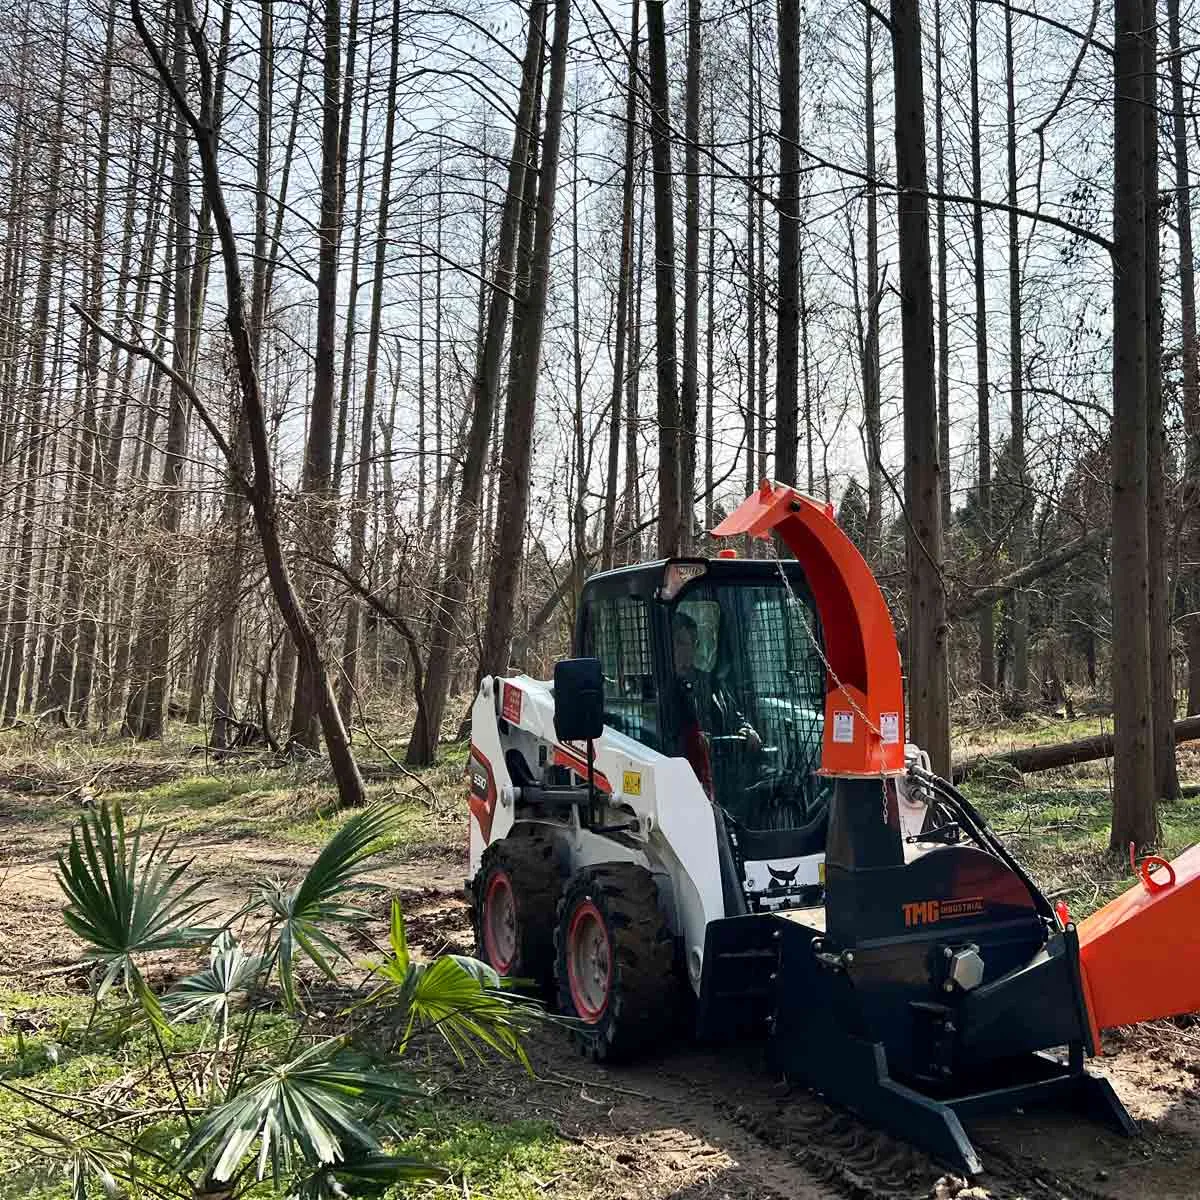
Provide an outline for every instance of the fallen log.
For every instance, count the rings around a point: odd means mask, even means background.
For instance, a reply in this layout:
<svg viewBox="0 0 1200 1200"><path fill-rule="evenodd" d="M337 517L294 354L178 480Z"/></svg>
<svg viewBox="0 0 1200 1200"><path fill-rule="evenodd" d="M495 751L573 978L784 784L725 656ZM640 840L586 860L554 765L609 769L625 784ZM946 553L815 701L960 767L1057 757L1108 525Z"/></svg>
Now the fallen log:
<svg viewBox="0 0 1200 1200"><path fill-rule="evenodd" d="M974 756L953 762L953 781L960 782L969 775L989 766L1003 764L1023 773L1033 773L1097 760L1113 756L1113 734L1109 732L1056 744L1023 748L1000 753ZM1200 739L1200 714L1174 722L1175 744Z"/></svg>

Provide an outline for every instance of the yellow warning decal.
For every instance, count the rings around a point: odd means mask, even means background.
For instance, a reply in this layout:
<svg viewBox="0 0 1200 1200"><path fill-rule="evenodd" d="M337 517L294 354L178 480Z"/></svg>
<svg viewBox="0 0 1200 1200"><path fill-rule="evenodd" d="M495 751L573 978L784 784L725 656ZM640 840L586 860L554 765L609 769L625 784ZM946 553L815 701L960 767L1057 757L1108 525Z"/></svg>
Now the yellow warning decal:
<svg viewBox="0 0 1200 1200"><path fill-rule="evenodd" d="M818 864L818 879L820 884L824 885L826 881L826 863L823 861Z"/></svg>
<svg viewBox="0 0 1200 1200"><path fill-rule="evenodd" d="M623 775L623 782L622 789L625 795L641 796L641 777L640 772L634 771L625 771Z"/></svg>

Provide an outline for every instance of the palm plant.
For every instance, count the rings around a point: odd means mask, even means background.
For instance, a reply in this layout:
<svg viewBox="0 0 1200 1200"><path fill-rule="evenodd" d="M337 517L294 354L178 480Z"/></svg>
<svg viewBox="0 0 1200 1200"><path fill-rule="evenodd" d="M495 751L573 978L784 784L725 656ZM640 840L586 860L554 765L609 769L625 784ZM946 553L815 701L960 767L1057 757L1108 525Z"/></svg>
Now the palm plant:
<svg viewBox="0 0 1200 1200"><path fill-rule="evenodd" d="M377 888L361 879L365 863L396 828L402 811L395 805L382 805L367 809L346 823L322 850L297 887L288 889L280 885L263 885L258 898L248 908L265 910L269 915L268 956L278 967L281 988L289 1010L296 1009L295 962L300 951L330 980L337 978L332 960L350 961L344 949L327 931L330 926L351 926L368 920L371 914L361 907L348 902L351 896Z"/></svg>
<svg viewBox="0 0 1200 1200"><path fill-rule="evenodd" d="M333 1035L317 1032L301 1001L297 970L302 957L332 982L350 958L336 934L361 926L370 914L355 900L373 887L363 874L369 859L395 831L401 812L397 806L376 806L354 815L328 843L297 885L265 884L219 929L205 929L194 922L208 903L197 897L201 884L183 879L190 862L176 863L161 836L147 848L140 825L128 836L121 807L104 805L83 815L59 861L59 880L67 900L63 918L98 965L94 1002L99 1006L118 979L149 1023L186 1132L174 1156L149 1151L149 1137L118 1139L91 1133L76 1140L32 1125L27 1131L46 1159L53 1157L70 1173L73 1195L82 1200L89 1176L113 1193L117 1180L161 1180L150 1192L232 1200L267 1177L294 1195L337 1196L344 1178L384 1182L436 1173L438 1168L386 1151L386 1119L425 1092L396 1062L418 1031L438 1032L461 1058L484 1047L525 1063L521 1039L531 1009L503 987L494 970L472 959L450 955L426 964L410 955L400 905L392 902L388 953L369 969L379 982L365 998L342 1012L343 1028ZM139 961L146 953L206 946L208 966L180 979L161 997L149 988ZM170 1030L203 1021L210 1069L198 1073L178 1070ZM355 1046L381 1025L391 1032L389 1057L371 1057ZM250 949L234 934L232 925L266 918ZM268 1024L270 1037L256 1036L255 1017L272 1007L283 1008ZM291 1028L281 1052L280 1019Z"/></svg>
<svg viewBox="0 0 1200 1200"><path fill-rule="evenodd" d="M209 938L212 932L187 924L210 903L195 897L202 884L197 881L175 890L191 861L172 864L173 845L165 847L161 833L146 854L142 851L142 821L131 837L127 837L122 809L103 802L99 810L85 811L65 852L57 856L59 883L69 902L63 913L65 924L88 945L85 955L104 969L95 995L100 1001L119 977L131 991L146 992L134 955L198 945Z"/></svg>

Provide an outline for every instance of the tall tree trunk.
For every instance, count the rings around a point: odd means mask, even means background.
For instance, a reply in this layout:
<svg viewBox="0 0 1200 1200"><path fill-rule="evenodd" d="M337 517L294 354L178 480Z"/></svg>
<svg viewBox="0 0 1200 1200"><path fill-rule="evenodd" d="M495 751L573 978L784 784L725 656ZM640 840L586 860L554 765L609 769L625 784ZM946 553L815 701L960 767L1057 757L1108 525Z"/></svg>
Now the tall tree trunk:
<svg viewBox="0 0 1200 1200"><path fill-rule="evenodd" d="M757 479L769 478L767 460L769 342L767 292L767 239L766 204L767 184L766 169L767 123L763 89L763 55L760 47L756 82L757 136L755 185L757 194L757 240L756 299L758 306L757 399L758 407L756 425ZM752 550L761 551L761 547L752 546Z"/></svg>
<svg viewBox="0 0 1200 1200"><path fill-rule="evenodd" d="M1009 554L1014 568L1024 566L1028 552L1029 522L1025 438L1019 221L1017 210L1019 199L1016 138L1015 59L1013 43L1013 15L1010 8L1005 8L1006 113L1008 193L1009 366L1010 388L1010 441L1011 485L1017 496L1018 511L1014 514ZM1029 688L1028 633L1029 601L1025 591L1017 591L1011 599L1010 639L1012 662L1012 695L1018 707L1024 708Z"/></svg>
<svg viewBox="0 0 1200 1200"><path fill-rule="evenodd" d="M1155 842L1157 832L1151 680L1147 502L1148 423L1145 153L1146 64L1143 49L1144 0L1115 0L1114 209L1112 492L1112 675L1120 684L1114 688L1114 795L1110 848L1123 855L1130 841L1141 847Z"/></svg>
<svg viewBox="0 0 1200 1200"><path fill-rule="evenodd" d="M364 183L367 156L376 6L373 2L368 28L368 49L361 110L357 184L351 255L351 272L348 290L336 432L331 488L332 496L340 498L350 406L350 383L355 362L356 310L363 221ZM344 222L348 179L348 158L354 95L354 81L359 19L359 0L352 0L348 21L346 58L339 129L339 215ZM344 232L344 227L339 229L339 240ZM389 100L389 109L396 101Z"/></svg>
<svg viewBox="0 0 1200 1200"><path fill-rule="evenodd" d="M622 395L626 382L626 349L633 256L638 57L640 30L640 0L633 0L628 58L628 79L625 113L625 132L620 263L616 303L613 372L605 499L602 532L602 568L607 570L614 565L617 483L622 412Z"/></svg>
<svg viewBox="0 0 1200 1200"><path fill-rule="evenodd" d="M581 299L582 285L580 262L579 227L579 141L578 110L577 106L573 115L572 143L571 218L572 252L572 316L571 325L572 355L574 464L573 507L571 518L572 548L572 573L581 580L587 564L586 530L587 452L585 444L584 381Z"/></svg>
<svg viewBox="0 0 1200 1200"><path fill-rule="evenodd" d="M746 182L746 255L745 264L746 292L746 405L743 416L745 463L745 486L747 494L752 494L760 482L755 455L755 423L757 412L757 342L756 233L755 212L756 190L755 155L755 123L756 39L752 5L746 8L747 30L747 62L746 95L747 110L745 178ZM753 552L752 538L746 537L746 553Z"/></svg>
<svg viewBox="0 0 1200 1200"><path fill-rule="evenodd" d="M1146 206L1147 432L1147 516L1151 675L1156 799L1175 800L1180 793L1173 728L1176 717L1171 622L1171 589L1168 571L1170 552L1162 366L1162 299L1160 258L1158 114L1157 0L1144 0L1143 51L1145 62L1144 152L1145 162L1144 202Z"/></svg>
<svg viewBox="0 0 1200 1200"><path fill-rule="evenodd" d="M341 0L324 0L323 82L317 284L316 289L316 344L314 360L312 399L302 475L302 490L306 499L301 539L309 551L324 557L331 543L335 515L332 488L333 428L337 373L336 350L339 248L341 229L341 197L344 190L340 178L341 83ZM303 653L298 662L297 679L289 738L310 749L318 748L318 708L322 700ZM323 589L315 581L310 585L307 608L313 619L318 615ZM319 625L313 635L321 641Z"/></svg>
<svg viewBox="0 0 1200 1200"><path fill-rule="evenodd" d="M743 436L745 440L746 472L746 494L753 493L760 480L755 459L755 417L758 412L757 389L758 375L755 363L758 351L758 297L755 285L755 153L754 88L756 78L754 8L747 6L746 12L746 319L746 405L743 417ZM754 551L754 542L747 536L746 553Z"/></svg>
<svg viewBox="0 0 1200 1200"><path fill-rule="evenodd" d="M866 545L868 561L877 563L881 554L882 536L881 392L879 331L880 307L878 228L878 201L876 145L874 37L872 12L868 8L864 13L865 36L864 43L865 60L864 89L867 187L866 192L866 303L863 365L864 415L868 486L867 495Z"/></svg>
<svg viewBox="0 0 1200 1200"><path fill-rule="evenodd" d="M686 83L685 88L685 221L683 359L681 376L679 453L680 531L679 548L684 553L691 552L695 528L694 506L696 465L696 431L699 402L699 355L700 147L700 41L701 19L700 0L688 0Z"/></svg>
<svg viewBox="0 0 1200 1200"><path fill-rule="evenodd" d="M100 362L100 335L92 328L86 333L85 392L77 480L70 509L63 603L64 637L56 644L44 705L59 707L63 721L69 724L72 713L72 690L77 648L86 641L94 645L94 634L86 634L87 625L94 625L94 618L80 608L84 586L84 561L87 550L86 531L99 456ZM87 304L94 321L99 319L103 298L110 136L112 112L113 47L115 30L115 4L110 0L105 23L105 39L102 63L96 175L96 193L90 229L91 257Z"/></svg>
<svg viewBox="0 0 1200 1200"><path fill-rule="evenodd" d="M570 0L555 0L554 39L551 54L537 204L537 223L532 254L529 287L521 329L521 375L509 397L505 418L496 545L489 585L488 613L481 659L481 673L500 674L507 666L510 654L529 494L533 426L549 277L549 265L559 153L571 5Z"/></svg>
<svg viewBox="0 0 1200 1200"><path fill-rule="evenodd" d="M36 281L28 345L29 367L24 396L27 415L16 483L17 496L13 516L15 550L10 565L12 593L6 633L8 665L1 697L0 717L5 723L15 719L20 707L22 683L27 651L37 643L28 639L35 571L34 541L43 437L43 421L49 410L47 377L51 295L61 197L68 56L64 21L54 113L48 131L48 159Z"/></svg>
<svg viewBox="0 0 1200 1200"><path fill-rule="evenodd" d="M417 304L417 444L416 448L418 477L417 500L417 527L424 534L426 524L427 465L426 460L427 420L425 329L425 258L423 209L425 200L423 196L418 199Z"/></svg>
<svg viewBox="0 0 1200 1200"><path fill-rule="evenodd" d="M373 283L365 378L360 425L360 440L354 499L350 519L350 576L356 580L360 577L366 557L365 533L378 375L386 260L389 234L390 197L396 105L390 102L386 107L383 160L380 180ZM339 706L343 721L349 726L358 675L358 656L361 633L361 606L356 596L348 601L341 670L338 685ZM392 9L388 97L396 96L400 51L400 0L393 0Z"/></svg>
<svg viewBox="0 0 1200 1200"><path fill-rule="evenodd" d="M424 700L406 753L409 765L426 765L434 760L448 688L460 608L467 594L477 528L489 434L498 408L500 375L510 300L515 278L515 260L521 228L530 154L535 138L548 0L531 0L512 151L497 243L494 283L488 298L487 323L472 385L471 412L454 525L440 587L441 601L434 609L434 619L424 681ZM502 508L497 519L497 536L505 518ZM501 546L492 565L509 552Z"/></svg>
<svg viewBox="0 0 1200 1200"><path fill-rule="evenodd" d="M244 416L249 432L253 477L243 482L252 507L272 591L297 650L298 659L311 678L318 698L317 708L332 770L342 804L362 804L367 796L333 694L323 660L319 640L291 576L279 529L269 429L248 326L243 278L236 239L218 166L211 89L211 64L202 61L200 75L200 111L191 126L198 147L204 191L211 206L222 257L226 287L228 331L236 363ZM130 10L139 36L148 49L155 46L135 0ZM173 385L194 391L176 372ZM155 67L163 74L162 63L155 52ZM179 97L185 94L175 87L173 94ZM232 452L225 447L226 455L232 462Z"/></svg>
<svg viewBox="0 0 1200 1200"><path fill-rule="evenodd" d="M628 563L640 561L642 556L640 467L639 433L640 429L641 331L645 244L646 191L644 151L638 162L638 209L636 221L637 258L630 298L629 336L630 346L626 388L626 454L624 484L624 507L628 538L625 559Z"/></svg>
<svg viewBox="0 0 1200 1200"><path fill-rule="evenodd" d="M364 205L367 187L365 178L369 157L369 135L371 131L371 113L375 22L373 18L368 26L368 48L360 117L357 161L358 167L350 254L350 271L348 285L340 380L340 389L333 466L332 494L341 497L351 401L351 391L356 360L358 302L364 221ZM348 128L345 109L343 113L342 134L348 139ZM350 99L349 80L343 100ZM348 149L343 142L341 151L344 157ZM343 165L343 179L348 178Z"/></svg>
<svg viewBox="0 0 1200 1200"><path fill-rule="evenodd" d="M658 555L671 556L680 552L682 508L680 451L681 447L678 381L675 266L675 241L670 133L669 92L663 0L647 0L647 31L651 120L650 133L654 181L656 371L659 468Z"/></svg>
<svg viewBox="0 0 1200 1200"><path fill-rule="evenodd" d="M264 330L269 299L266 292L269 260L278 252L278 246L267 245L267 211L272 139L274 26L273 11L274 0L260 0L259 53L257 84L257 145L255 165L255 226L249 330L256 367L261 370ZM212 746L217 749L229 747L236 729L236 698L238 606L228 602L218 628L212 699ZM226 594L231 595L241 578L245 554L244 533L248 505L243 491L231 477L227 483L223 511L223 526L232 528L233 542L226 577L229 585ZM250 471L248 429L239 409L234 420L234 454L243 471Z"/></svg>
<svg viewBox="0 0 1200 1200"><path fill-rule="evenodd" d="M443 371L442 348L443 296L443 266L444 182L441 142L439 144L436 177L435 245L434 346L434 452L435 478L440 496L448 496L443 453ZM433 542L434 560L440 562L443 543L445 504L445 500L437 506L434 516L435 524Z"/></svg>
<svg viewBox="0 0 1200 1200"><path fill-rule="evenodd" d="M1191 563L1200 562L1200 424L1200 358L1198 354L1194 252L1192 235L1188 124L1189 114L1185 106L1179 0L1167 0L1176 203L1176 224L1179 246L1179 274L1182 351L1182 409L1186 444L1182 514ZM1200 617L1191 617L1185 625L1188 666L1188 714L1200 713ZM1200 569L1194 566L1188 572L1188 610L1200 611Z"/></svg>
<svg viewBox="0 0 1200 1200"><path fill-rule="evenodd" d="M978 475L977 490L978 521L981 532L981 554L989 562L992 552L990 398L985 262L983 229L981 120L979 86L979 0L968 0L969 24L969 56L972 196L975 202L972 207L973 270L975 313ZM995 689L995 628L993 607L987 606L979 612L979 683L983 689Z"/></svg>
<svg viewBox="0 0 1200 1200"><path fill-rule="evenodd" d="M796 485L799 399L799 251L800 229L800 0L779 0L778 9L779 93L778 297L777 311L775 473L780 482Z"/></svg>
<svg viewBox="0 0 1200 1200"><path fill-rule="evenodd" d="M704 461L705 531L713 528L716 522L715 504L714 457L715 435L714 423L716 376L715 349L716 214L716 171L710 168L708 196L706 330L705 365L705 457ZM716 146L716 114L713 85L710 80L709 93L709 145Z"/></svg>
<svg viewBox="0 0 1200 1200"><path fill-rule="evenodd" d="M941 0L934 0L935 134L935 186L938 196L936 203L936 230L938 269L937 366L938 451L940 472L942 526L944 531L950 530L952 518L950 451L949 309L948 304L948 261L946 227L945 178L943 64L943 38L941 16Z"/></svg>
<svg viewBox="0 0 1200 1200"><path fill-rule="evenodd" d="M186 461L190 404L183 387L171 383L162 480L162 503L157 550L150 558L145 601L146 620L141 634L139 659L143 676L141 687L131 699L126 721L127 731L137 738L159 738L163 734L167 713L171 667L172 602L175 598L179 562L174 541L179 532L183 510L183 480ZM192 269L190 151L187 130L182 114L175 114L170 212L175 230L172 265L172 368L180 376L190 375L192 326ZM172 68L174 84L179 90L187 87L187 23L182 1L174 13Z"/></svg>
<svg viewBox="0 0 1200 1200"><path fill-rule="evenodd" d="M934 771L946 777L950 768L946 602L942 567L941 491L938 453L926 160L925 121L919 0L890 0L894 72L896 170L898 189L899 273L903 359L905 498L907 508L908 624L907 633L909 736L928 751Z"/></svg>

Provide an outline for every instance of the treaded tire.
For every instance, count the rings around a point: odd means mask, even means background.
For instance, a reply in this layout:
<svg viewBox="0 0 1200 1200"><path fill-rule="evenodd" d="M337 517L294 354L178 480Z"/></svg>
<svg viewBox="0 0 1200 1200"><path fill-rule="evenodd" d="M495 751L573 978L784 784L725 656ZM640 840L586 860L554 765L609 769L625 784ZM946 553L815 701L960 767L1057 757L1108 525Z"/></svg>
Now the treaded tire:
<svg viewBox="0 0 1200 1200"><path fill-rule="evenodd" d="M678 1018L675 1002L679 984L674 970L674 941L659 909L655 881L645 868L632 864L608 864L579 870L567 884L560 899L555 934L555 966L559 1011L584 1023L573 1032L583 1052L598 1061L625 1061L659 1045ZM583 945L599 945L608 967L589 972L580 961Z"/></svg>
<svg viewBox="0 0 1200 1200"><path fill-rule="evenodd" d="M554 924L561 879L552 842L544 837L517 835L494 843L485 848L474 884L473 922L477 957L493 966L503 976L529 981L532 988L548 1000L554 995ZM496 916L511 904L511 922ZM508 926L506 932L496 926Z"/></svg>

